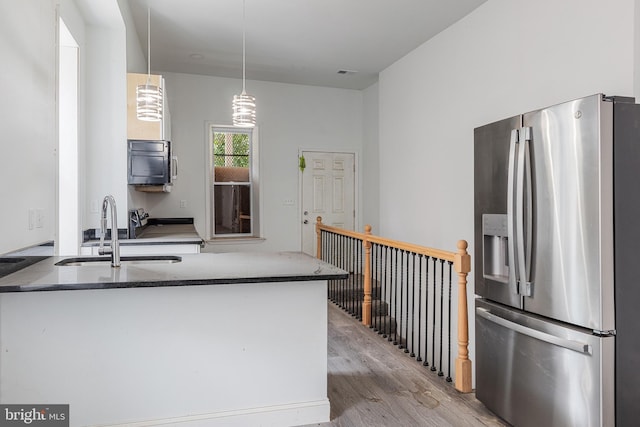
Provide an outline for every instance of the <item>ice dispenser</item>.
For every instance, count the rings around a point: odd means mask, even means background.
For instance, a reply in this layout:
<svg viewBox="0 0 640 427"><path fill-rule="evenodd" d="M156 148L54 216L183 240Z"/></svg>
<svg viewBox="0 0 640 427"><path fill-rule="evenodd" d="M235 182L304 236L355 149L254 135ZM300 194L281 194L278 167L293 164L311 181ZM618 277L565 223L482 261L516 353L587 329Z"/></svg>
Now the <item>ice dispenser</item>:
<svg viewBox="0 0 640 427"><path fill-rule="evenodd" d="M483 277L500 282L508 283L509 270L508 249L507 224L507 215L503 214L484 214L482 217L483 241Z"/></svg>

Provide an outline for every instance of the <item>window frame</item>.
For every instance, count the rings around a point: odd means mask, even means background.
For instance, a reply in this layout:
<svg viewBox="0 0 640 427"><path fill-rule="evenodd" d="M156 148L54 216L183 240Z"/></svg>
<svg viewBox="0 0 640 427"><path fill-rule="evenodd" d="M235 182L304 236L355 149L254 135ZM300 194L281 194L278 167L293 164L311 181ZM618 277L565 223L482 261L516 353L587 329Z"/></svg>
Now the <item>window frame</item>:
<svg viewBox="0 0 640 427"><path fill-rule="evenodd" d="M206 178L206 240L212 242L237 241L262 239L260 223L261 212L259 176L259 166L260 162L258 132L257 127L251 128L240 128L227 125L219 125L208 122L206 126L206 136L205 148L207 168ZM237 233L215 234L215 202L214 193L215 189L214 138L214 133L240 133L249 135L249 183L250 187L251 233Z"/></svg>

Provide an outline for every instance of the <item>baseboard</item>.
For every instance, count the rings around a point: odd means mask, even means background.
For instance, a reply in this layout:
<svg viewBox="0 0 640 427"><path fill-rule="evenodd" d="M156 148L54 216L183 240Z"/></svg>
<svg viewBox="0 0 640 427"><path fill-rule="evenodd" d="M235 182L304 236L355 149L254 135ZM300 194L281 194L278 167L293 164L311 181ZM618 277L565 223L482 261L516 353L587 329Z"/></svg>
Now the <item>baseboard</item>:
<svg viewBox="0 0 640 427"><path fill-rule="evenodd" d="M155 419L130 423L118 424L108 424L112 427L137 427L171 425L185 426L228 427L274 426L281 427L322 423L330 421L330 404L328 399L315 401L263 407L248 408L239 410L226 411L160 419Z"/></svg>

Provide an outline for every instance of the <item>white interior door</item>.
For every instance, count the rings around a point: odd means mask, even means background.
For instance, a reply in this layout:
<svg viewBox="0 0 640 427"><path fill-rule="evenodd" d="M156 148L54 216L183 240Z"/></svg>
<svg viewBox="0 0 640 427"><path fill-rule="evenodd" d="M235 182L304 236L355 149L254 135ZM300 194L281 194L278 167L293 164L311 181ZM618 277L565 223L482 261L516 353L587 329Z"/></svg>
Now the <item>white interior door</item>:
<svg viewBox="0 0 640 427"><path fill-rule="evenodd" d="M315 225L317 216L321 216L323 224L353 230L355 225L355 153L338 153L305 151L301 153L305 159L306 167L302 173L302 250L311 255L316 255L316 240Z"/></svg>

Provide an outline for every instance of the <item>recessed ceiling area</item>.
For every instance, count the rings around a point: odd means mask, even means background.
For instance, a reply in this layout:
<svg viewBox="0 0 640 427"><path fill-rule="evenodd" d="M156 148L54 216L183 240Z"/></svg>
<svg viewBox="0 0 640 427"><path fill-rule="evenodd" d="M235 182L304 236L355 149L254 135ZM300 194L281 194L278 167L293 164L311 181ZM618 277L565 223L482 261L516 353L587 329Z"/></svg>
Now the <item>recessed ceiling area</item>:
<svg viewBox="0 0 640 427"><path fill-rule="evenodd" d="M362 90L377 81L378 73L417 47L471 12L487 0L246 0L246 79ZM146 57L147 33L147 7L151 7L151 70L235 78L242 78L242 0L128 0L141 46Z"/></svg>

